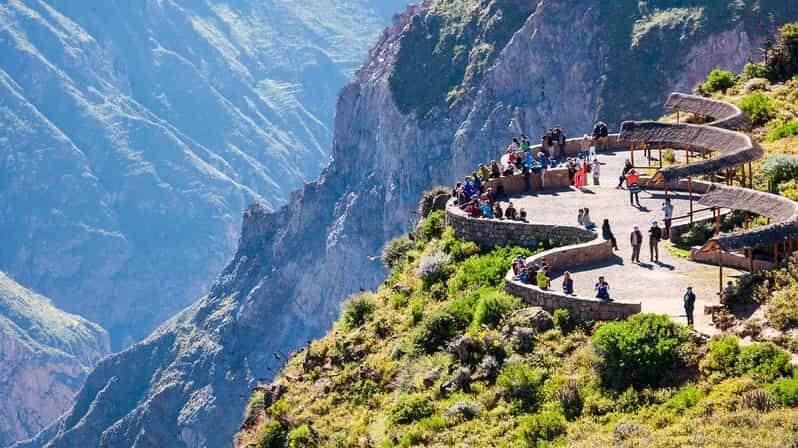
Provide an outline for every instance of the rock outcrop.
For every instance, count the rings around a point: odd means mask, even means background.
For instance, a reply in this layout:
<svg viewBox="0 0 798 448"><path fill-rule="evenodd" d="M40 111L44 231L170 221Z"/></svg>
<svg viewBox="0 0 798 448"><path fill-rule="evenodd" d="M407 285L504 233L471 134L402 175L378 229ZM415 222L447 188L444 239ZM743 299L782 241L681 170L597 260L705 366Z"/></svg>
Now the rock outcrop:
<svg viewBox="0 0 798 448"><path fill-rule="evenodd" d="M340 302L354 291L375 287L386 275L377 258L385 241L412 227L420 193L437 184L449 184L479 163L499 156L500 149L515 132L537 135L543 128L558 123L572 133L584 133L599 116L614 124L626 114L654 116L662 97L685 81L698 79L715 67L740 68L764 31L748 26L752 12L741 18L705 19L712 27L698 28L691 18L708 12L700 8L682 21L656 21L635 2L624 2L624 12L606 11L607 2L486 0L452 11L439 10L461 2L425 1L397 17L338 100L332 161L318 180L293 193L287 205L274 213L253 205L245 214L238 252L206 296L156 331L149 339L103 362L89 376L75 406L58 425L28 446L48 441L55 447L88 446L226 447L240 422L250 388L269 379L285 358L283 354L324 333L338 313ZM617 57L624 47L628 57L635 57L633 42L644 42L650 67L636 76L655 76L662 84L641 91L627 81L629 60ZM652 102L630 103L627 108L612 108L619 90L626 90L624 98L652 98ZM739 44L719 44L718 39L733 39ZM684 3L661 1L660 8ZM612 13L621 24L606 23ZM690 39L678 39L689 30ZM415 92L424 98L409 98Z"/></svg>
<svg viewBox="0 0 798 448"><path fill-rule="evenodd" d="M237 217L254 200L273 210L284 203L291 191L317 176L329 159L335 98L364 58L370 45L405 0L317 1L313 2L188 0L75 2L71 0L23 0L0 2L0 245L0 270L51 298L58 306L102 324L110 332L115 351L146 337L155 327L200 296L234 253L239 230Z"/></svg>
<svg viewBox="0 0 798 448"><path fill-rule="evenodd" d="M98 325L77 316L66 313L54 306L47 298L29 291L0 271L0 398L0 446L7 446L15 441L31 437L53 422L69 408L85 377L98 360L109 352L110 348L108 333Z"/></svg>

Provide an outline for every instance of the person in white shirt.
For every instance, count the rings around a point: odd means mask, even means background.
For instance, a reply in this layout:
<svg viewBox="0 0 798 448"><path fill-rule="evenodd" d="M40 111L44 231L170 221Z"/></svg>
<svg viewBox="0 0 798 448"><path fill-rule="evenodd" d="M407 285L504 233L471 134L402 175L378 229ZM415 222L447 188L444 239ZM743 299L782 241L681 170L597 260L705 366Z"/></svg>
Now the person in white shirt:
<svg viewBox="0 0 798 448"><path fill-rule="evenodd" d="M599 161L595 158L594 158L591 166L591 170L593 179L593 184L595 185L599 185L600 183L600 165Z"/></svg>
<svg viewBox="0 0 798 448"><path fill-rule="evenodd" d="M670 232L674 207L671 203L671 198L666 198L664 203L662 206L662 210L664 214L664 226L663 239L670 240Z"/></svg>

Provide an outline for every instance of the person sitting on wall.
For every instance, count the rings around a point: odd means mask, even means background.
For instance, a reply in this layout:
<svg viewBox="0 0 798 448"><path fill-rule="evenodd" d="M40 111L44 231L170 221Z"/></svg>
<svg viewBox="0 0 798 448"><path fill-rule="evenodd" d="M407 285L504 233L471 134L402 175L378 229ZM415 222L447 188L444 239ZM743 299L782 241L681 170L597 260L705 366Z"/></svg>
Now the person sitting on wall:
<svg viewBox="0 0 798 448"><path fill-rule="evenodd" d="M464 192L466 197L466 201L470 201L471 198L477 193L477 189L474 183L472 178L467 175L464 179L464 186L463 184Z"/></svg>
<svg viewBox="0 0 798 448"><path fill-rule="evenodd" d="M527 222L527 214L526 210L522 208L521 210L520 208L519 216L518 220L522 222Z"/></svg>
<svg viewBox="0 0 798 448"><path fill-rule="evenodd" d="M589 210L588 208L584 208L584 212L583 217L584 227L589 230L591 230L595 229L596 225L595 224L592 220L590 216Z"/></svg>
<svg viewBox="0 0 798 448"><path fill-rule="evenodd" d="M509 202L504 214L506 219L511 220L517 220L517 212L512 202Z"/></svg>
<svg viewBox="0 0 798 448"><path fill-rule="evenodd" d="M508 162L504 167L502 172L502 176L511 176L515 174L515 166L513 162L508 161Z"/></svg>
<svg viewBox="0 0 798 448"><path fill-rule="evenodd" d="M563 293L570 295L574 294L574 283L572 278L571 277L570 272L566 271L564 274L563 279Z"/></svg>
<svg viewBox="0 0 798 448"><path fill-rule="evenodd" d="M526 136L524 135L526 134L521 134L520 138L521 142L521 147L520 145L521 150L525 152L529 151L530 147L530 142Z"/></svg>
<svg viewBox="0 0 798 448"><path fill-rule="evenodd" d="M571 158L569 158L566 163L567 169L568 169L569 185L574 185L574 180L576 172L576 168L574 160Z"/></svg>
<svg viewBox="0 0 798 448"><path fill-rule="evenodd" d="M630 160L626 158L623 170L621 175L619 178L619 182L617 186L616 185L616 189L622 189L623 187L623 183L626 179L626 178L629 173L633 168L633 166Z"/></svg>
<svg viewBox="0 0 798 448"><path fill-rule="evenodd" d="M491 160L490 165L490 171L489 178L497 178L501 177L501 170L498 163L494 160Z"/></svg>
<svg viewBox="0 0 798 448"><path fill-rule="evenodd" d="M481 163L482 164L479 164L478 172L478 176L479 176L481 182L486 182L490 177L490 171L487 167L486 165Z"/></svg>
<svg viewBox="0 0 798 448"><path fill-rule="evenodd" d="M467 200L464 188L462 183L458 182L453 192L453 197L455 197L455 203L462 208L467 204Z"/></svg>
<svg viewBox="0 0 798 448"><path fill-rule="evenodd" d="M486 200L480 202L479 207L482 217L489 219L493 219L494 218L493 211L491 204Z"/></svg>
<svg viewBox="0 0 798 448"><path fill-rule="evenodd" d="M608 140L608 129L607 125L602 121L600 121L595 124L593 131L593 141L594 147L598 150L605 150L607 146Z"/></svg>
<svg viewBox="0 0 798 448"><path fill-rule="evenodd" d="M521 268L524 267L523 256L519 254L513 258L512 264L512 268L515 276L521 275L520 274Z"/></svg>
<svg viewBox="0 0 798 448"><path fill-rule="evenodd" d="M548 155L544 152L540 152L539 155L539 163L542 169L545 170L548 168L548 163L549 159Z"/></svg>
<svg viewBox="0 0 798 448"><path fill-rule="evenodd" d="M465 209L467 215L472 218L478 218L482 216L482 214L477 201L476 198L472 198Z"/></svg>
<svg viewBox="0 0 798 448"><path fill-rule="evenodd" d="M602 235L603 239L607 241L611 241L613 249L615 251L619 250L617 245L617 241L611 229L610 224L608 219L604 219L602 227Z"/></svg>
<svg viewBox="0 0 798 448"><path fill-rule="evenodd" d="M530 284L536 284L537 278L538 270L535 266L531 265L526 265L527 274L526 281L523 283Z"/></svg>
<svg viewBox="0 0 798 448"><path fill-rule="evenodd" d="M503 218L503 211L499 202L495 202L493 206L493 214L495 219L499 219L502 220Z"/></svg>
<svg viewBox="0 0 798 448"><path fill-rule="evenodd" d="M610 286L605 280L604 276L600 276L597 283L595 284L594 289L597 298L605 300L610 300Z"/></svg>
<svg viewBox="0 0 798 448"><path fill-rule="evenodd" d="M496 196L494 192L492 187L488 187L486 191L483 196L487 200L489 204L493 204L496 200Z"/></svg>
<svg viewBox="0 0 798 448"><path fill-rule="evenodd" d="M537 284L538 288L545 290L549 288L549 282L548 271L546 267L537 272Z"/></svg>
<svg viewBox="0 0 798 448"><path fill-rule="evenodd" d="M577 221L578 225L583 226L584 226L584 209L579 208L577 216Z"/></svg>
<svg viewBox="0 0 798 448"><path fill-rule="evenodd" d="M472 178L474 185L477 194L481 194L483 191L483 184L477 172L476 171L472 173Z"/></svg>

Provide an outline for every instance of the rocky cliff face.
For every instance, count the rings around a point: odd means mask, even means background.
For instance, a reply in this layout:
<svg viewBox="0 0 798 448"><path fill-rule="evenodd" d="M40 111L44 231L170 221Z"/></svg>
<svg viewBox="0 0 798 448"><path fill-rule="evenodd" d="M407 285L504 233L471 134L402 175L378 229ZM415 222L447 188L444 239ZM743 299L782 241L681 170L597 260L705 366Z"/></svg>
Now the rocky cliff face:
<svg viewBox="0 0 798 448"><path fill-rule="evenodd" d="M69 408L85 377L98 360L110 351L109 336L100 326L54 307L48 299L24 288L0 271L0 394L3 398L0 402L0 446L7 446L15 441L30 437L55 420Z"/></svg>
<svg viewBox="0 0 798 448"><path fill-rule="evenodd" d="M268 1L170 0L78 2L67 0L18 0L0 2L0 248L0 267L22 283L51 297L57 305L108 327L115 349L121 349L146 336L159 324L202 294L235 250L240 212L253 200L275 209L303 182L316 177L328 160L335 97L365 57L368 47L405 0L309 1Z"/></svg>
<svg viewBox="0 0 798 448"><path fill-rule="evenodd" d="M160 328L147 340L101 363L88 378L75 406L60 424L34 442L50 441L53 446L228 446L241 418L250 385L268 379L285 358L282 354L323 333L337 314L340 302L357 289L374 287L386 275L376 258L385 241L409 227L420 192L436 184L450 184L477 163L497 157L511 135L523 131L532 136L558 122L573 134L588 132L594 118L604 118L614 124L626 114L659 116L661 98L672 89L705 76L710 67L740 68L763 31L747 25L753 18L730 13L713 20L705 8L681 8L673 10L640 11L641 4L628 5L620 31L607 22L607 9L616 3L600 1L438 0L411 7L386 31L353 81L343 91L338 101L332 161L319 180L294 193L286 206L274 213L257 204L246 211L238 251L206 297ZM653 89L636 87L623 70L637 57L648 57L648 69L635 75L662 81ZM631 96L651 100L626 104Z"/></svg>

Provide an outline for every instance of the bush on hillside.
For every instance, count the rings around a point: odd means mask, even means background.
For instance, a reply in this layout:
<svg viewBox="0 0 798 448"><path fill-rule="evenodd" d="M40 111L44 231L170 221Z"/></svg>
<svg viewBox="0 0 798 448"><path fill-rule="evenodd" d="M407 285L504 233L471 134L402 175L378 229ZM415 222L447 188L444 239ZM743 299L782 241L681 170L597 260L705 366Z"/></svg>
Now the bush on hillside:
<svg viewBox="0 0 798 448"><path fill-rule="evenodd" d="M798 23L791 23L783 26L781 30L781 39L768 54L768 66L771 73L771 78L780 81L786 80L791 78L798 73Z"/></svg>
<svg viewBox="0 0 798 448"><path fill-rule="evenodd" d="M709 222L695 223L691 229L681 235L681 239L682 243L691 246L700 246L706 243L715 233L715 225Z"/></svg>
<svg viewBox="0 0 798 448"><path fill-rule="evenodd" d="M766 95L760 92L757 92L747 96L741 101L739 105L741 109L748 113L755 125L763 125L769 121L775 115L775 109L772 100Z"/></svg>
<svg viewBox="0 0 798 448"><path fill-rule="evenodd" d="M434 284L445 281L451 275L452 271L450 265L450 257L442 252L438 252L426 256L422 259L415 275L422 280L425 288L429 288Z"/></svg>
<svg viewBox="0 0 798 448"><path fill-rule="evenodd" d="M497 379L497 384L503 388L506 398L518 401L528 409L535 409L539 403L542 388L547 377L547 373L543 370L536 368L526 361L510 362L501 372Z"/></svg>
<svg viewBox="0 0 798 448"><path fill-rule="evenodd" d="M787 289L779 291L775 293L767 308L766 315L771 325L780 330L787 330L798 327L798 285L794 285Z"/></svg>
<svg viewBox="0 0 798 448"><path fill-rule="evenodd" d="M709 74L706 82L702 85L702 90L706 92L724 92L735 84L736 78L732 72L724 70L714 69Z"/></svg>
<svg viewBox="0 0 798 448"><path fill-rule="evenodd" d="M471 325L471 329L477 329L480 325L485 325L491 328L495 328L507 314L524 306L521 299L494 290L484 289L478 292L479 298L474 309L474 316Z"/></svg>
<svg viewBox="0 0 798 448"><path fill-rule="evenodd" d="M739 370L763 381L772 381L778 378L792 375L793 371L791 364L789 355L774 344L769 342L755 343L741 348L739 358Z"/></svg>
<svg viewBox="0 0 798 448"><path fill-rule="evenodd" d="M798 407L798 378L782 378L767 386L766 389L774 398L778 404L784 407Z"/></svg>
<svg viewBox="0 0 798 448"><path fill-rule="evenodd" d="M434 404L430 397L425 394L412 394L400 396L390 407L388 413L391 422L395 424L406 424L414 422L430 416L435 412Z"/></svg>
<svg viewBox="0 0 798 448"><path fill-rule="evenodd" d="M525 446L534 447L545 446L545 443L553 440L566 433L566 421L563 415L556 411L548 410L524 418L521 422L519 430L519 441Z"/></svg>
<svg viewBox="0 0 798 448"><path fill-rule="evenodd" d="M730 336L724 338L714 339L709 343L706 355L700 364L700 370L707 376L717 381L737 375L737 365L740 352L739 339L735 336Z"/></svg>
<svg viewBox="0 0 798 448"><path fill-rule="evenodd" d="M779 126L775 128L768 132L767 136L767 140L771 142L784 138L798 135L798 121L790 121Z"/></svg>
<svg viewBox="0 0 798 448"><path fill-rule="evenodd" d="M464 330L468 323L464 323L446 310L439 310L434 312L421 322L413 336L414 345L423 352L432 353L444 346L459 333Z"/></svg>
<svg viewBox="0 0 798 448"><path fill-rule="evenodd" d="M742 76L744 80L748 81L749 80L758 78L771 79L772 73L769 67L763 64L753 63L747 63L744 67Z"/></svg>
<svg viewBox="0 0 798 448"><path fill-rule="evenodd" d="M280 422L275 420L271 420L263 426L257 443L255 448L284 448L287 440L287 432Z"/></svg>
<svg viewBox="0 0 798 448"><path fill-rule="evenodd" d="M497 287L503 283L504 277L507 272L510 268L512 260L518 253L527 258L533 253L524 248L502 247L495 249L486 255L478 257L472 257L465 260L459 269L449 281L449 289L454 294L476 288L487 287Z"/></svg>
<svg viewBox="0 0 798 448"><path fill-rule="evenodd" d="M433 212L424 220L420 223L416 233L422 241L428 242L433 239L440 238L445 230L445 210L438 210Z"/></svg>
<svg viewBox="0 0 798 448"><path fill-rule="evenodd" d="M680 356L681 349L688 339L685 328L674 323L666 315L638 314L626 321L608 323L597 330L591 339L595 354L594 365L604 384L620 390L630 386L637 388L648 386L660 386L673 382L671 372L687 364Z"/></svg>
<svg viewBox="0 0 798 448"><path fill-rule="evenodd" d="M377 306L376 302L369 296L364 294L360 296L352 298L344 307L344 325L347 330L351 330L360 326L367 322L375 310Z"/></svg>
<svg viewBox="0 0 798 448"><path fill-rule="evenodd" d="M570 314L568 310L564 308L557 308L552 315L552 319L554 327L559 329L563 334L567 334L573 330L575 326L575 322L571 319Z"/></svg>
<svg viewBox="0 0 798 448"><path fill-rule="evenodd" d="M798 178L798 158L782 155L777 155L768 158L762 166L761 171L768 181L771 187L772 192L782 183Z"/></svg>
<svg viewBox="0 0 798 448"><path fill-rule="evenodd" d="M407 253L414 248L414 244L406 235L392 240L386 244L381 255L381 260L388 269L392 271L403 265L406 260Z"/></svg>
<svg viewBox="0 0 798 448"><path fill-rule="evenodd" d="M288 448L315 448L319 446L316 436L310 427L306 424L303 424L298 427L289 433L288 438Z"/></svg>

